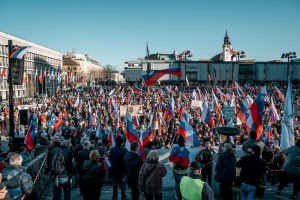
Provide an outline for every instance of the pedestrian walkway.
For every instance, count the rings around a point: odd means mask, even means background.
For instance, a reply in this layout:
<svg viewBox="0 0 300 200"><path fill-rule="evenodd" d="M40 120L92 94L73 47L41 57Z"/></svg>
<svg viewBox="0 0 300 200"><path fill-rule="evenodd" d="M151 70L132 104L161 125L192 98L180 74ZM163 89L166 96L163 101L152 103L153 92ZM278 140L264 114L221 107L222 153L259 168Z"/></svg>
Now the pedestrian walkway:
<svg viewBox="0 0 300 200"><path fill-rule="evenodd" d="M282 195L280 196L275 194L274 190L277 188L277 184L276 186L270 186L266 189L265 194L263 199L268 200L288 200L290 199L290 195L292 192L292 184L288 184L290 185L282 191ZM104 185L102 188L100 200L108 200L112 198L112 186L110 185ZM175 190L170 190L163 190L163 199L166 200L171 200L175 199ZM78 189L74 189L73 191L72 189L72 195L71 199L74 200L81 200L83 199L81 195L80 197L80 192ZM127 187L127 199L131 199L131 194L129 189ZM46 198L41 200L51 200L52 198L53 197L50 197ZM216 198L216 200L221 200L221 198ZM298 199L300 200L299 196ZM140 199L142 199L141 196Z"/></svg>

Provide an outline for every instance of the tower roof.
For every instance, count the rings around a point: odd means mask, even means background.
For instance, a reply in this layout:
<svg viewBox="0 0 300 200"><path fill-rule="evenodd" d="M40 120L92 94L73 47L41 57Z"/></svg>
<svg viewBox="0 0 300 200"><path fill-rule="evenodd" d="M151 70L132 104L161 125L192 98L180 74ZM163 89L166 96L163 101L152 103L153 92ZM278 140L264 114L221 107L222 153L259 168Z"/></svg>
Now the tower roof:
<svg viewBox="0 0 300 200"><path fill-rule="evenodd" d="M227 33L227 29L226 28L226 33L224 39L224 45L231 45L231 43L229 37Z"/></svg>

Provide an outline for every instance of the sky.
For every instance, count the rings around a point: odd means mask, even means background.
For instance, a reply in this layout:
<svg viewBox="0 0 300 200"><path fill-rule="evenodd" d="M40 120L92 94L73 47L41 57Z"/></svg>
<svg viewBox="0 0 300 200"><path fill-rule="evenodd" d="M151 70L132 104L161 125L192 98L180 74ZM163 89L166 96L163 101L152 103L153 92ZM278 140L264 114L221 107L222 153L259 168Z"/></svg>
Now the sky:
<svg viewBox="0 0 300 200"><path fill-rule="evenodd" d="M225 1L221 0L136 0L0 0L0 31L8 33L66 54L75 48L76 53L83 53L100 62L103 66L110 65L116 66L118 70L123 70L125 62L135 60L146 55L146 41L148 44L150 53L171 53L176 49L178 54L185 50L189 50L193 55L192 60L209 59L221 52L226 28L235 51L245 51L247 59L255 59L259 61L267 61L281 58L282 53L294 51L300 57L300 0L251 0L246 1L236 0Z"/></svg>

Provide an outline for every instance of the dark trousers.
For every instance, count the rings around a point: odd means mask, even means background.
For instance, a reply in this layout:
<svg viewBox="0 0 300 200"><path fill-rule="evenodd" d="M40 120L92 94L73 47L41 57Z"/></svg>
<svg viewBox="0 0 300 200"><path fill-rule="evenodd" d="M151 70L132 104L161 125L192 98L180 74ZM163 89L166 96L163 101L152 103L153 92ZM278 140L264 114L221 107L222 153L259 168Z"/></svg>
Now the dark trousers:
<svg viewBox="0 0 300 200"><path fill-rule="evenodd" d="M294 176L287 173L283 172L281 178L280 185L279 183L278 190L281 191L291 180L293 183L293 191L292 195L295 196L297 196L300 189L300 177L298 176Z"/></svg>
<svg viewBox="0 0 300 200"><path fill-rule="evenodd" d="M180 184L182 177L188 175L186 174L178 174L174 172L175 185L176 195L176 196L178 200L182 200L182 197L180 189Z"/></svg>
<svg viewBox="0 0 300 200"><path fill-rule="evenodd" d="M120 188L121 192L121 198L122 200L126 200L126 196L127 197L125 192L126 190L126 183L123 179L123 176L117 177L118 176L113 176L113 195L112 199L115 200L119 199L118 198L118 187Z"/></svg>
<svg viewBox="0 0 300 200"><path fill-rule="evenodd" d="M71 186L70 181L66 181L68 182L62 184L58 184L57 187L54 183L53 190L53 200L61 200L61 194L63 188L64 194L64 200L70 200L71 194Z"/></svg>
<svg viewBox="0 0 300 200"><path fill-rule="evenodd" d="M211 182L212 170L212 166L204 166L206 167L202 169L202 174L201 172L202 176L202 181L207 182L211 187Z"/></svg>
<svg viewBox="0 0 300 200"><path fill-rule="evenodd" d="M223 200L230 200L231 198L231 191L233 183L233 180L228 180L230 181L222 181L221 184L222 192Z"/></svg>
<svg viewBox="0 0 300 200"><path fill-rule="evenodd" d="M145 194L145 200L154 200L152 199L158 200L162 200L162 194L157 195L149 194Z"/></svg>
<svg viewBox="0 0 300 200"><path fill-rule="evenodd" d="M99 186L95 185L87 184L87 186L85 186L83 194L83 200L98 200L100 199L100 195L102 187L102 185L97 185Z"/></svg>
<svg viewBox="0 0 300 200"><path fill-rule="evenodd" d="M139 200L140 193L138 189L138 183L130 183L128 184L132 191L132 200Z"/></svg>

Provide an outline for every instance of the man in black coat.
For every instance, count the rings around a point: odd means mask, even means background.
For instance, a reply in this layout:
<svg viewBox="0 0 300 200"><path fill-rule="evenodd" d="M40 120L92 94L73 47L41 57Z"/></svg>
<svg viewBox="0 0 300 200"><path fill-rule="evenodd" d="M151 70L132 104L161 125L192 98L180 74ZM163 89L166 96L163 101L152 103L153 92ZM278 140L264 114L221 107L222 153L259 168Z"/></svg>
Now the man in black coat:
<svg viewBox="0 0 300 200"><path fill-rule="evenodd" d="M124 157L127 173L127 182L129 186L132 190L132 200L139 200L139 196L140 194L138 188L138 182L139 172L143 163L143 162L140 156L138 155L140 147L138 143L138 142L135 141L131 143L130 148L131 151L126 153L125 158Z"/></svg>
<svg viewBox="0 0 300 200"><path fill-rule="evenodd" d="M64 200L70 200L71 198L71 184L70 180L72 175L73 169L72 161L73 159L72 151L70 149L71 142L68 140L64 140L59 147L56 147L52 149L51 150L48 157L48 162L51 166L51 164L56 158L59 151L63 154L64 160L64 165L65 169L58 175L53 175L54 180L53 193L53 200L60 200L61 198L62 189L63 187L64 195ZM52 172L53 168L52 170L50 166L50 169Z"/></svg>
<svg viewBox="0 0 300 200"><path fill-rule="evenodd" d="M240 175L241 181L241 186L240 190L241 198L244 199L255 199L255 195L256 187L261 181L261 180L267 169L266 166L267 163L264 159L260 158L261 149L258 145L254 145L253 147L252 145L252 154L250 155L244 156L236 163L236 167L241 168L242 168Z"/></svg>
<svg viewBox="0 0 300 200"><path fill-rule="evenodd" d="M80 190L81 188L82 190L81 179L83 175L82 166L84 162L84 161L89 160L89 156L91 151L90 152L90 148L91 146L90 141L85 141L83 144L83 150L79 151L77 157L77 166L78 178Z"/></svg>
<svg viewBox="0 0 300 200"><path fill-rule="evenodd" d="M113 195L112 200L117 200L118 198L118 185L121 191L122 199L122 200L126 200L126 196L125 189L126 191L125 185L123 180L124 176L126 173L126 169L124 157L128 151L127 150L123 145L123 137L119 135L116 139L116 146L111 148L109 152L109 156L111 163L111 169L113 177Z"/></svg>

